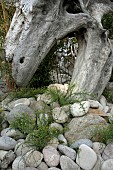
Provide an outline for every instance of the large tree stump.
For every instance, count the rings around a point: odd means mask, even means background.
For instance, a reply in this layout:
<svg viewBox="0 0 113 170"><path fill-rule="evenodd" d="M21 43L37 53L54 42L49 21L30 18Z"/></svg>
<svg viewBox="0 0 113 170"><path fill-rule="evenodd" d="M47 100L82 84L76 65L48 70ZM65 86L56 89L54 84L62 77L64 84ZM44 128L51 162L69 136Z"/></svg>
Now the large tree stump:
<svg viewBox="0 0 113 170"><path fill-rule="evenodd" d="M107 30L103 29L101 22L103 15L113 10L112 2L109 0L72 0L25 0L20 0L18 4L8 33L6 37L6 58L13 60L13 76L18 86L26 86L42 61L48 53L58 39L65 37L68 33L77 32L77 37L79 45L78 55L76 60L73 74L72 78L72 82L75 86L74 92L79 91L85 91L90 94L95 93L99 97L102 93L106 85L110 78L113 62L113 55L112 46L109 38Z"/></svg>

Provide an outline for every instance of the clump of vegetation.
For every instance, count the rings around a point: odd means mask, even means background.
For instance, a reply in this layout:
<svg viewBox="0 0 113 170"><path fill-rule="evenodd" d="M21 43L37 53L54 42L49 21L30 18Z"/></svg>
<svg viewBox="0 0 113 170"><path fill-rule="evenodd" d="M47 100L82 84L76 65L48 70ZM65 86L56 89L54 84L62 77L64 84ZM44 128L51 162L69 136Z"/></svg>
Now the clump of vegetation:
<svg viewBox="0 0 113 170"><path fill-rule="evenodd" d="M99 142L103 142L103 143L107 144L108 141L113 141L113 118L112 116L110 120L109 118L109 124L105 126L102 126L101 128L97 126L97 127L93 133L93 138L96 138Z"/></svg>
<svg viewBox="0 0 113 170"><path fill-rule="evenodd" d="M103 93L103 94L107 100L108 102L113 103L113 89L109 90L107 89L105 89Z"/></svg>
<svg viewBox="0 0 113 170"><path fill-rule="evenodd" d="M36 125L36 121L35 123L36 120L31 117L27 114L23 113L20 118L20 116L17 116L15 120L12 122L11 121L10 127L14 129L18 130L24 134L25 136L32 132L34 129Z"/></svg>
<svg viewBox="0 0 113 170"><path fill-rule="evenodd" d="M84 92L78 93L73 93L73 92L75 85L70 84L68 87L68 89L66 93L64 92L63 92L57 88L53 87L48 89L47 94L49 94L51 96L52 102L58 102L60 106L62 106L72 104L76 102L81 102L81 101L86 99L87 95L88 94Z"/></svg>
<svg viewBox="0 0 113 170"><path fill-rule="evenodd" d="M62 132L56 129L50 129L50 127L46 125L40 125L37 130L35 130L31 133L29 135L27 142L28 142L30 146L35 146L38 150L42 150L48 143L49 141L55 137L59 137L57 136Z"/></svg>
<svg viewBox="0 0 113 170"><path fill-rule="evenodd" d="M2 128L3 116L0 115L0 130L1 132Z"/></svg>
<svg viewBox="0 0 113 170"><path fill-rule="evenodd" d="M55 137L59 137L57 136L62 132L58 130L53 128L50 128L50 125L53 121L51 114L45 114L45 112L40 110L35 113L36 117L34 119L32 118L27 114L25 114L23 113L21 117L17 117L10 125L11 128L16 129L23 133L27 138L25 142L30 146L32 146L38 149L38 150L42 150L48 143L49 141ZM28 138L27 136L28 134ZM49 116L46 116L47 115Z"/></svg>
<svg viewBox="0 0 113 170"><path fill-rule="evenodd" d="M21 98L25 98L36 97L34 96L38 94L42 94L46 91L46 87L42 87L44 88L21 88L17 90L12 92L11 94L13 98L17 98L17 99Z"/></svg>
<svg viewBox="0 0 113 170"><path fill-rule="evenodd" d="M2 129L2 123L4 118L1 114L3 110L2 109L1 107L0 110L0 132Z"/></svg>
<svg viewBox="0 0 113 170"><path fill-rule="evenodd" d="M37 120L36 121L38 125L32 133L30 133L28 138L27 141L30 145L30 146L34 146L38 149L41 150L47 145L49 141L55 137L59 137L57 136L61 133L63 133L59 130L54 128L50 128L50 124L53 122L53 118L51 113L51 109L50 112L47 113L46 110L46 105L44 109L45 110L41 110L36 112L36 116Z"/></svg>
<svg viewBox="0 0 113 170"><path fill-rule="evenodd" d="M1 107L0 109L0 113L2 113L3 109Z"/></svg>

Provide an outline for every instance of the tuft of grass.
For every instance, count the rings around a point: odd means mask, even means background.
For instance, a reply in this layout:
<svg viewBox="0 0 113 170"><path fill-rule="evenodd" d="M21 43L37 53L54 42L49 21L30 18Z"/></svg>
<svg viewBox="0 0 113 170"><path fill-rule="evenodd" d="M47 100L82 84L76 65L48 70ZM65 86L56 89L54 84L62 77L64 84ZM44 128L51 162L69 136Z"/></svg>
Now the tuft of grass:
<svg viewBox="0 0 113 170"><path fill-rule="evenodd" d="M0 132L2 129L2 123L4 119L4 117L1 113L4 111L2 110L4 109L0 108Z"/></svg>
<svg viewBox="0 0 113 170"><path fill-rule="evenodd" d="M50 125L53 121L52 117L49 112L46 114L46 112L40 110L35 113L36 114L36 118L35 119L29 118L31 117L27 114L22 113L22 117L17 117L10 125L11 128L16 129L17 129L24 134L27 138L25 142L26 143L30 146L37 148L38 150L42 150L48 143L49 141L55 137L58 137L59 133L60 135L61 133L62 132L56 129L50 128ZM46 115L47 115L49 116L47 117Z"/></svg>
<svg viewBox="0 0 113 170"><path fill-rule="evenodd" d="M61 133L62 132L57 129L50 129L50 127L46 125L40 125L37 130L34 130L31 134L30 132L29 136L27 140L27 143L31 146L35 146L38 150L42 150L48 143L49 141L55 137L58 137L59 133L60 135Z"/></svg>
<svg viewBox="0 0 113 170"><path fill-rule="evenodd" d="M0 113L0 132L2 129L2 123L4 118Z"/></svg>
<svg viewBox="0 0 113 170"><path fill-rule="evenodd" d="M107 144L107 142L112 141L113 143L113 119L109 120L109 121L108 125L104 126L101 127L101 128L97 126L97 127L93 133L93 138L96 138L99 142L103 142L103 143Z"/></svg>
<svg viewBox="0 0 113 170"><path fill-rule="evenodd" d="M49 109L45 107L50 107L46 105L45 104L44 110L38 110L35 112L36 118L36 123L38 126L42 126L46 125L47 126L53 122L53 118L51 112L51 108Z"/></svg>
<svg viewBox="0 0 113 170"><path fill-rule="evenodd" d="M0 113L4 112L3 111L2 107L1 109L0 107Z"/></svg>
<svg viewBox="0 0 113 170"><path fill-rule="evenodd" d="M19 98L17 99L21 98L25 98L36 97L34 96L38 94L42 94L46 91L46 87L42 87L44 88L36 88L38 89L32 88L22 88L16 91L12 92L13 99L14 98Z"/></svg>
<svg viewBox="0 0 113 170"><path fill-rule="evenodd" d="M106 98L108 102L113 103L113 89L109 90L105 89L103 93L103 94Z"/></svg>
<svg viewBox="0 0 113 170"><path fill-rule="evenodd" d="M31 118L28 114L22 113L22 115L20 118L18 115L14 121L10 123L10 127L13 129L18 130L24 134L25 136L32 132L35 127L36 127L36 118L32 119L34 118Z"/></svg>
<svg viewBox="0 0 113 170"><path fill-rule="evenodd" d="M49 94L51 96L52 102L56 102L59 103L60 107L61 106L72 104L76 102L80 102L85 99L86 99L86 97L87 93L83 92L79 93L73 93L73 92L75 85L71 84L69 84L68 89L66 93L61 91L61 90L58 89L54 87L47 90L47 94Z"/></svg>

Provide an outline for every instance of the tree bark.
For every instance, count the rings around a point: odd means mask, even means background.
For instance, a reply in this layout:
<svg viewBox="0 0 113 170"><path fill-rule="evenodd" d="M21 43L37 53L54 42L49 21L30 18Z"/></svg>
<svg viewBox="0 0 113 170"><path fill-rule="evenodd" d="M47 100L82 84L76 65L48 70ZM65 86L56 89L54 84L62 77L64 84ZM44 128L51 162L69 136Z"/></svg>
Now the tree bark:
<svg viewBox="0 0 113 170"><path fill-rule="evenodd" d="M25 2L22 0L19 2L8 33L6 37L6 58L13 60L13 76L18 86L26 86L30 80L40 64L45 57L58 39L65 37L68 33L76 31L78 36L79 48L78 56L76 61L72 78L72 82L75 86L74 92L79 91L85 91L90 94L95 93L98 98L101 95L106 85L109 80L111 74L113 59L113 53L110 41L108 38L107 31L103 29L101 22L102 16L112 10L112 3L108 0L95 0L95 2L92 0L80 0L76 1L64 0L53 0L55 1L48 0L48 3L44 0L39 1L35 0L32 1L28 0Z"/></svg>
<svg viewBox="0 0 113 170"><path fill-rule="evenodd" d="M82 91L82 90L87 92L90 94L94 94L98 97L101 95L106 85L110 78L113 64L113 56L110 40L106 40L108 39L106 33L107 32L102 32L101 30L92 28L90 28L84 33L87 38L86 40L83 39L78 41L81 45L79 49L78 56L76 60L73 74L72 79L72 83L75 84L75 88L74 91ZM77 38L80 39L81 39L81 37Z"/></svg>

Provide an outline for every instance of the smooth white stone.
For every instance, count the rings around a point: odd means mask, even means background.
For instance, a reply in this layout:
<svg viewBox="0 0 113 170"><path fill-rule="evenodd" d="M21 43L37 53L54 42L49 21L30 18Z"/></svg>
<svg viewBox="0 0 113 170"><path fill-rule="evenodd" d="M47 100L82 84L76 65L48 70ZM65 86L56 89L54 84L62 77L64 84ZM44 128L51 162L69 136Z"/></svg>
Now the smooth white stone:
<svg viewBox="0 0 113 170"><path fill-rule="evenodd" d="M77 155L76 162L82 169L87 170L91 170L94 166L96 163L97 159L97 155L96 154L91 148L84 144L80 145Z"/></svg>
<svg viewBox="0 0 113 170"><path fill-rule="evenodd" d="M85 115L88 111L90 106L90 102L88 101L83 101L80 103L75 103L70 106L70 110L72 115L75 117L77 117Z"/></svg>

